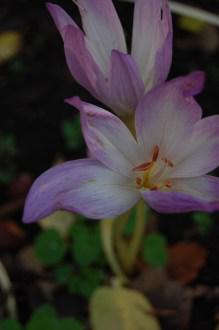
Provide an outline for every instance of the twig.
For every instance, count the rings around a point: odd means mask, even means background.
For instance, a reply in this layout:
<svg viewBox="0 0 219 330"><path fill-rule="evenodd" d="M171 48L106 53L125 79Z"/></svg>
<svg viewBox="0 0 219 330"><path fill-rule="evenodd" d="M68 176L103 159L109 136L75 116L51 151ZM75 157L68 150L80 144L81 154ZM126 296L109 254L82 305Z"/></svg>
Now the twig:
<svg viewBox="0 0 219 330"><path fill-rule="evenodd" d="M4 294L5 293L7 295L6 304L7 309L10 316L11 317L16 319L17 313L16 301L14 296L12 293L12 285L7 272L2 262L0 260L0 286Z"/></svg>
<svg viewBox="0 0 219 330"><path fill-rule="evenodd" d="M219 27L219 16L211 13L202 9L197 8L192 6L183 4L175 1L169 1L170 9L171 7L172 12L181 15L186 16L203 21L205 22ZM122 1L131 2L135 2L135 0L119 0Z"/></svg>

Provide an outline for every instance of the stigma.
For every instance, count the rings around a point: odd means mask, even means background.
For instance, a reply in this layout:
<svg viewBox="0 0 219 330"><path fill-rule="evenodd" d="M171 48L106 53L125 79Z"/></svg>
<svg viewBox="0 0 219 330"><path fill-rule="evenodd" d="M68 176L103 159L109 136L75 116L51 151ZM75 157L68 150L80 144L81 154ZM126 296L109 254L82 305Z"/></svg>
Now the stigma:
<svg viewBox="0 0 219 330"><path fill-rule="evenodd" d="M160 149L158 145L155 145L152 150L151 158L150 160L135 167L133 169L135 176L135 184L137 189L163 190L167 190L172 188L172 181L164 179L164 174L168 168L173 168L174 166L173 162L169 159L161 155Z"/></svg>

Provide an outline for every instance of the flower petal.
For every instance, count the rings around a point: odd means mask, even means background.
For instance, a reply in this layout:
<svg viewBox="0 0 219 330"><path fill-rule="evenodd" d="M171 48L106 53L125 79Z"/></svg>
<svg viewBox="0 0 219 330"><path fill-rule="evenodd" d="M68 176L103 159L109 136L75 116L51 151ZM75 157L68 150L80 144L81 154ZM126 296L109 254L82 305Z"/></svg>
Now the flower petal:
<svg viewBox="0 0 219 330"><path fill-rule="evenodd" d="M64 44L66 60L70 71L74 78L84 87L90 91L90 93L96 96L96 90L97 80L101 81L104 79L102 74L93 59L87 48L84 35L81 30L70 25L65 28Z"/></svg>
<svg viewBox="0 0 219 330"><path fill-rule="evenodd" d="M139 160L138 146L134 138L124 123L117 117L111 113L103 109L81 101L78 97L67 100L67 102L80 110L81 114L82 127L84 136L90 152L91 152L92 156L111 169L116 171L125 176L130 176L133 168Z"/></svg>
<svg viewBox="0 0 219 330"><path fill-rule="evenodd" d="M78 27L76 24L68 14L59 6L55 4L49 3L47 3L46 6L52 17L55 24L61 35L63 40L64 40L66 26L71 25L75 27L75 28L79 28Z"/></svg>
<svg viewBox="0 0 219 330"><path fill-rule="evenodd" d="M132 44L132 51L131 53L135 59L139 67L147 91L156 85L165 81L169 72L172 59L172 25L170 12L167 0L136 0L135 3Z"/></svg>
<svg viewBox="0 0 219 330"><path fill-rule="evenodd" d="M166 158L170 160L175 164L181 156L182 150L187 147L187 143L191 135L191 132L194 125L201 117L201 109L192 97L185 97L183 89L177 80L176 80L163 84L162 86L155 88L144 96L139 103L136 112L136 126L137 138L145 155L145 161L151 158L151 152L156 144L159 146L161 154Z"/></svg>
<svg viewBox="0 0 219 330"><path fill-rule="evenodd" d="M210 176L201 177L186 179L173 180L173 184L175 191L154 191L146 190L141 192L142 196L147 203L154 209L158 212L163 213L177 213L195 211L211 212L215 211L219 209L219 178L214 177Z"/></svg>
<svg viewBox="0 0 219 330"><path fill-rule="evenodd" d="M116 50L112 50L109 77L109 85L110 95L109 99L111 102L111 107L113 111L120 115L124 115L129 114L134 112L136 107L139 100L144 94L144 85L142 80L137 66L134 60L130 55L122 53Z"/></svg>
<svg viewBox="0 0 219 330"><path fill-rule="evenodd" d="M62 209L79 213L89 218L99 219L107 217L114 217L126 211L134 205L140 197L140 194L130 186L130 182L124 177L106 168L96 161L87 159L70 161L52 168L41 175L34 183L28 195L25 206L24 212L23 221L27 223L33 222L41 219L47 216L54 211Z"/></svg>
<svg viewBox="0 0 219 330"><path fill-rule="evenodd" d="M194 126L191 136L186 147L182 149L181 153L181 157L178 163L171 173L171 177L186 177L199 176L209 172L219 166L219 115L215 115L203 119L198 121Z"/></svg>
<svg viewBox="0 0 219 330"><path fill-rule="evenodd" d="M110 57L112 49L117 49L123 52L127 52L125 40L123 30L121 24L111 0L78 0L78 6L81 14L83 27L87 37L89 41L88 45L91 52L96 61L100 66L103 72L107 72Z"/></svg>
<svg viewBox="0 0 219 330"><path fill-rule="evenodd" d="M171 81L179 84L179 89L180 87L183 89L185 97L186 96L191 96L199 94L203 89L204 88L205 78L205 73L202 71L195 71L185 76L176 78L177 79L175 79Z"/></svg>

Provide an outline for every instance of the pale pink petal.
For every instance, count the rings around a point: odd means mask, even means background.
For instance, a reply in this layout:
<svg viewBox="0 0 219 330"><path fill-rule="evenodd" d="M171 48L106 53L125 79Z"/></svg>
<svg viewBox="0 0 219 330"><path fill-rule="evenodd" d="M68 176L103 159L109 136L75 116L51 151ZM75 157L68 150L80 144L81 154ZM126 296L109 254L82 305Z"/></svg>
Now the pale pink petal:
<svg viewBox="0 0 219 330"><path fill-rule="evenodd" d="M75 27L75 28L79 28L78 27L71 17L59 6L55 4L49 3L46 4L48 10L50 13L56 26L60 33L64 41L64 39L66 26L71 25Z"/></svg>
<svg viewBox="0 0 219 330"><path fill-rule="evenodd" d="M123 52L127 52L125 40L123 30L121 24L111 0L78 0L78 6L81 14L83 27L89 42L88 43L89 48L92 54L96 61L99 65L103 72L107 72L110 57L112 49L116 49Z"/></svg>
<svg viewBox="0 0 219 330"><path fill-rule="evenodd" d="M205 73L202 71L195 71L185 76L179 77L169 82L170 83L172 83L179 84L179 88L182 88L183 91L185 96L192 96L198 94L203 91L205 80Z"/></svg>
<svg viewBox="0 0 219 330"><path fill-rule="evenodd" d="M99 219L104 218L114 217L123 213L133 206L139 200L140 195L130 184L128 179L108 169L96 161L87 159L80 160L70 161L52 168L41 175L34 183L29 193L25 204L23 221L27 223L33 222L41 219L47 216L57 210L66 210L79 213L89 218Z"/></svg>
<svg viewBox="0 0 219 330"><path fill-rule="evenodd" d="M181 158L182 152L187 146L194 125L201 117L201 110L199 106L192 97L185 97L182 89L177 80L166 83L159 87L155 88L144 96L137 107L136 114L136 126L137 138L142 148L142 152L145 156L145 161L149 160L154 146L159 146L160 152L160 156L164 157L175 163Z"/></svg>
<svg viewBox="0 0 219 330"><path fill-rule="evenodd" d="M79 98L73 98L66 101L70 104L73 105L80 110L81 114L82 127L84 136L89 149L93 157L97 159L106 166L128 177L132 174L133 167L135 167L139 160L139 155L138 146L134 138L124 123L117 117L111 113L103 109L81 101Z"/></svg>
<svg viewBox="0 0 219 330"><path fill-rule="evenodd" d="M144 94L144 86L138 69L134 60L130 55L122 53L116 50L113 50L111 56L110 70L109 77L109 88L110 92L109 99L111 103L111 107L113 111L119 114L125 115L134 112L136 107L139 100Z"/></svg>
<svg viewBox="0 0 219 330"><path fill-rule="evenodd" d="M219 166L219 115L215 115L213 116L207 117L199 121L195 124L190 138L187 145L182 149L181 153L181 157L175 167L171 173L171 177L186 177L199 176L209 172Z"/></svg>
<svg viewBox="0 0 219 330"><path fill-rule="evenodd" d="M86 45L85 38L84 34L78 29L73 26L68 25L65 29L64 45L66 60L70 71L74 78L84 87L89 90L91 94L95 96L97 95L96 91L97 87L97 81L100 80L100 81L104 80L103 76L99 69L97 65L94 61Z"/></svg>
<svg viewBox="0 0 219 330"><path fill-rule="evenodd" d="M69 69L71 73L77 82L87 89L93 96L97 98L104 103L108 103L108 99L109 89L107 84L98 64L93 57L88 48L88 40L84 34L71 18L60 6L49 3L48 2L47 7L63 39L66 59Z"/></svg>
<svg viewBox="0 0 219 330"><path fill-rule="evenodd" d="M180 213L194 211L198 211L211 212L219 210L219 178L214 177L210 176L205 176L194 178L173 180L173 191L157 191L145 190L141 192L143 198L152 208L158 212L163 213Z"/></svg>
<svg viewBox="0 0 219 330"><path fill-rule="evenodd" d="M147 91L156 85L165 81L169 72L172 59L172 25L170 12L167 0L136 0L135 3L132 44L132 55L135 59L138 65Z"/></svg>

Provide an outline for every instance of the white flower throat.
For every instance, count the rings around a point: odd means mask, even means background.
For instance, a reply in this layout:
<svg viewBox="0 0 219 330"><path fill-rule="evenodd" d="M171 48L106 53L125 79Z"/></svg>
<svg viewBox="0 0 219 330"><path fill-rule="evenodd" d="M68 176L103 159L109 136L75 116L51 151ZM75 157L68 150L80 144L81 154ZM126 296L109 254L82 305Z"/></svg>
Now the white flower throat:
<svg viewBox="0 0 219 330"><path fill-rule="evenodd" d="M137 189L144 189L157 190L159 189L164 190L172 188L172 181L165 179L166 174L167 170L174 167L174 165L172 161L164 157L160 157L160 149L158 145L153 146L151 161L143 163L133 168L135 175L135 184Z"/></svg>

